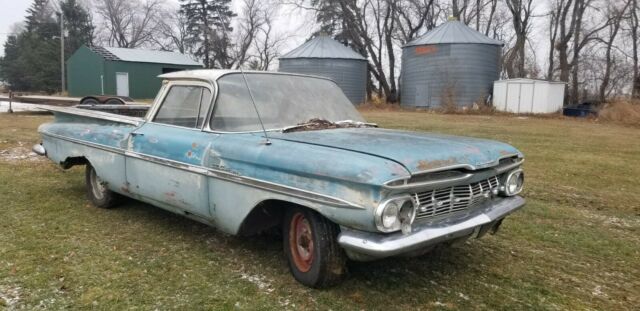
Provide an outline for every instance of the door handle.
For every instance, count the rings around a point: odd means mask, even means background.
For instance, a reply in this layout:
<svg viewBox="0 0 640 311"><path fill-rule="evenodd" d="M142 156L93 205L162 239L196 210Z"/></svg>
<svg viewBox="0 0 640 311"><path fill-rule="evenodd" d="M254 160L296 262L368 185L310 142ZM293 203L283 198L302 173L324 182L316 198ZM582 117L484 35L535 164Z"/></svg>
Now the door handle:
<svg viewBox="0 0 640 311"><path fill-rule="evenodd" d="M143 133L131 132L130 136L131 135L133 137L140 136L144 136L144 135Z"/></svg>

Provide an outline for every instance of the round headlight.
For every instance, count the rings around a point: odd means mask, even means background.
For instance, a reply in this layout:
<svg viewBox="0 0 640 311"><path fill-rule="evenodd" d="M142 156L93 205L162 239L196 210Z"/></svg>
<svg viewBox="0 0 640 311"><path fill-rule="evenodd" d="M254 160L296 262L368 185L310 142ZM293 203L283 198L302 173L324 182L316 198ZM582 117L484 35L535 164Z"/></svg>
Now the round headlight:
<svg viewBox="0 0 640 311"><path fill-rule="evenodd" d="M394 202L389 202L386 206L383 211L382 216L382 225L387 229L392 229L397 221L398 219L398 215L399 209L398 205Z"/></svg>
<svg viewBox="0 0 640 311"><path fill-rule="evenodd" d="M523 188L524 180L524 174L522 170L517 170L510 173L507 177L504 188L504 194L508 196L513 196L521 192Z"/></svg>
<svg viewBox="0 0 640 311"><path fill-rule="evenodd" d="M391 232L399 230L403 230L403 232L410 230L412 224L415 218L416 211L415 210L415 205L412 197L407 195L389 199L378 206L376 213L376 224L379 230L385 232Z"/></svg>

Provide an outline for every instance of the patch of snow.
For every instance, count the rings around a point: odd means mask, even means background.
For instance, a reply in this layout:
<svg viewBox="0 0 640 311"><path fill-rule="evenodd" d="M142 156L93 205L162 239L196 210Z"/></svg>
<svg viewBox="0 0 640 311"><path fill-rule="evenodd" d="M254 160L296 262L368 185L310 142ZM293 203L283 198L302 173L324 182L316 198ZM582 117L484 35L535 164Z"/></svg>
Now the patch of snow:
<svg viewBox="0 0 640 311"><path fill-rule="evenodd" d="M21 298L21 294L22 288L17 286L12 287L10 286L6 286L0 285L0 301L3 301L4 305L8 310L17 309L17 306Z"/></svg>
<svg viewBox="0 0 640 311"><path fill-rule="evenodd" d="M242 272L241 277L241 278L250 282L256 285L260 290L265 291L268 293L270 293L274 291L274 289L270 281L263 275L254 275L243 273Z"/></svg>
<svg viewBox="0 0 640 311"><path fill-rule="evenodd" d="M599 297L607 297L608 295L602 291L602 287L598 285L592 291L592 295Z"/></svg>
<svg viewBox="0 0 640 311"><path fill-rule="evenodd" d="M11 162L24 161L40 161L44 159L44 157L41 157L32 151L31 149L24 146L25 144L19 141L19 146L6 149L0 149L0 160Z"/></svg>
<svg viewBox="0 0 640 311"><path fill-rule="evenodd" d="M461 298L467 301L471 299L466 295L460 292L459 291L458 296Z"/></svg>
<svg viewBox="0 0 640 311"><path fill-rule="evenodd" d="M32 111L30 112L38 111L42 111L39 107L39 105L23 103L15 102L13 102L11 106L12 110L15 112L19 112ZM9 102L5 101L0 101L0 113L7 113L9 109Z"/></svg>

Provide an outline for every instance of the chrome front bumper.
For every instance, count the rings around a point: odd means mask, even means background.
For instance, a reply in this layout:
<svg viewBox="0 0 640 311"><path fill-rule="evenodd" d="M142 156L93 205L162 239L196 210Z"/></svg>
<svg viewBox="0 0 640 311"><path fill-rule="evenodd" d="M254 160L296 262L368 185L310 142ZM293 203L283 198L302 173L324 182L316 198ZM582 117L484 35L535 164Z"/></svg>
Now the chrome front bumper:
<svg viewBox="0 0 640 311"><path fill-rule="evenodd" d="M404 235L400 232L389 234L375 233L356 230L343 227L338 238L339 244L344 248L351 259L358 260L371 260L414 252L421 250L442 242L473 235L480 236L492 229L496 228L506 216L524 206L525 201L520 195L508 198L497 199L478 209L471 214L460 218L452 219L445 219L436 223L413 224L412 233Z"/></svg>

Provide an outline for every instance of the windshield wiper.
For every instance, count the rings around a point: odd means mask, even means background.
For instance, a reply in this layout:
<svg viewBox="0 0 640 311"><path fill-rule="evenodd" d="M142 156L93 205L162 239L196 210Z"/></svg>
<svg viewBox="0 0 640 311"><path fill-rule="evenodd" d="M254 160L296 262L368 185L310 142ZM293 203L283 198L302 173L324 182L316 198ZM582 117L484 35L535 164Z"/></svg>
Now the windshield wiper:
<svg viewBox="0 0 640 311"><path fill-rule="evenodd" d="M348 128L355 128L374 127L378 127L378 125L374 123L369 123L358 121L348 120L344 120L333 122L327 120L315 118L303 123L285 128L281 132L285 133L302 131L321 130L325 129Z"/></svg>

